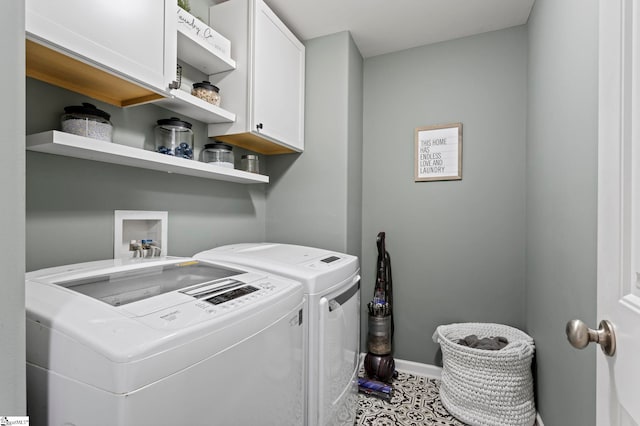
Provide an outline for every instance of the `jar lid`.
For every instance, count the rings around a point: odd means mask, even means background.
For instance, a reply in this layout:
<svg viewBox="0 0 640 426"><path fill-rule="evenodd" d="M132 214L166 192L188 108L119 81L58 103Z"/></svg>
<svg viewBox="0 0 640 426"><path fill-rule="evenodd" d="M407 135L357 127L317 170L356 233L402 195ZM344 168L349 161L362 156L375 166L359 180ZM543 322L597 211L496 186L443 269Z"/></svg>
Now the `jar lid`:
<svg viewBox="0 0 640 426"><path fill-rule="evenodd" d="M199 88L203 88L208 90L212 90L216 92L219 92L219 88L208 81L204 81L197 83L193 83L193 87L194 89Z"/></svg>
<svg viewBox="0 0 640 426"><path fill-rule="evenodd" d="M168 119L163 119L157 120L157 124L161 126L169 125L170 126L185 127L183 128L191 129L192 125L191 123L178 119L180 118L173 117Z"/></svg>
<svg viewBox="0 0 640 426"><path fill-rule="evenodd" d="M109 121L110 117L110 114L97 108L97 107L92 104L86 102L81 105L75 106L70 106L64 107L65 113L74 114L80 114L91 115L100 117L104 118Z"/></svg>
<svg viewBox="0 0 640 426"><path fill-rule="evenodd" d="M233 147L230 145L226 144L222 142L217 142L213 143L205 144L204 149L218 149L232 151Z"/></svg>
<svg viewBox="0 0 640 426"><path fill-rule="evenodd" d="M252 160L258 159L258 156L254 154L245 154L241 156L241 159L245 159Z"/></svg>

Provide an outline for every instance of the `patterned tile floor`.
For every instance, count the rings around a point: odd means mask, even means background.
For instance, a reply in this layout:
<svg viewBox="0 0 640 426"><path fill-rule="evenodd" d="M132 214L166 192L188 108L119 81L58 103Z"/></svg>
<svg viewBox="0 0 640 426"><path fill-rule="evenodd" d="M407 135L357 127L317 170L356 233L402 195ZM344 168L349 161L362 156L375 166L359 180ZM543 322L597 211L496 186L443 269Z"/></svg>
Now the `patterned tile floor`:
<svg viewBox="0 0 640 426"><path fill-rule="evenodd" d="M447 412L440 401L439 392L439 380L407 373L399 372L398 377L393 380L394 393L390 402L371 396L358 394L359 404L354 425L381 426L464 426L464 424L457 420Z"/></svg>

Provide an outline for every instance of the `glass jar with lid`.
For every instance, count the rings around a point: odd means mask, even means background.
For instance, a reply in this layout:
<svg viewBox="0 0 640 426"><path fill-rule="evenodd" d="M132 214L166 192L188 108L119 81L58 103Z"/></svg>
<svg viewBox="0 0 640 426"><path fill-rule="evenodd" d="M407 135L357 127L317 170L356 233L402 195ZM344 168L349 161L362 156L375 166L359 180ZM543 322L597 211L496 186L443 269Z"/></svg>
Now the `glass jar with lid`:
<svg viewBox="0 0 640 426"><path fill-rule="evenodd" d="M218 141L214 142L215 143L206 144L202 153L202 161L206 163L213 164L229 168L234 168L234 155L232 146Z"/></svg>
<svg viewBox="0 0 640 426"><path fill-rule="evenodd" d="M162 119L158 120L154 130L156 151L160 153L189 159L193 159L193 144L194 138L192 129L192 124L175 117L167 119Z"/></svg>
<svg viewBox="0 0 640 426"><path fill-rule="evenodd" d="M70 133L94 139L112 142L112 137L113 127L110 121L110 114L97 108L95 105L88 103L82 103L82 105L64 107L65 112L61 117L61 128L63 132Z"/></svg>
<svg viewBox="0 0 640 426"><path fill-rule="evenodd" d="M216 106L220 106L221 97L219 93L219 88L208 81L201 81L203 82L194 83L193 88L191 94L207 102Z"/></svg>
<svg viewBox="0 0 640 426"><path fill-rule="evenodd" d="M259 159L258 155L252 154L245 154L241 156L241 169L248 172L255 173L260 173L259 166Z"/></svg>

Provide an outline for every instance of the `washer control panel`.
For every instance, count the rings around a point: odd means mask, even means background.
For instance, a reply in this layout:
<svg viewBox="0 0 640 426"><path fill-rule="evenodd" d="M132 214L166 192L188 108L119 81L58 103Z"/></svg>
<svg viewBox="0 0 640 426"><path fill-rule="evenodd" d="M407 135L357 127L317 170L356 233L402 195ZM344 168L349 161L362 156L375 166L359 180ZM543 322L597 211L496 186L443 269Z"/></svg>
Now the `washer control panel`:
<svg viewBox="0 0 640 426"><path fill-rule="evenodd" d="M176 329L186 327L190 325L222 316L231 312L240 310L249 305L259 303L269 299L277 298L280 293L290 286L282 286L270 279L264 279L248 283L232 279L227 279L179 291L184 295L189 296L190 302L177 305L140 318L138 319L144 323L155 328L170 329Z"/></svg>
<svg viewBox="0 0 640 426"><path fill-rule="evenodd" d="M213 305L221 305L225 303L235 301L234 305L244 301L255 299L255 297L243 298L255 292L257 292L254 296L258 297L268 293L274 289L274 285L267 281L249 283L233 279L225 279L210 283L203 284L180 292L195 298L199 300L207 302Z"/></svg>
<svg viewBox="0 0 640 426"><path fill-rule="evenodd" d="M339 269L345 262L349 261L349 257L343 256L336 254L324 254L323 256L315 258L303 263L304 266L311 269L324 272L325 271Z"/></svg>
<svg viewBox="0 0 640 426"><path fill-rule="evenodd" d="M214 305L216 305L230 301L241 297L259 290L259 289L255 287L250 285L246 285L238 288L233 289L206 299L204 300Z"/></svg>

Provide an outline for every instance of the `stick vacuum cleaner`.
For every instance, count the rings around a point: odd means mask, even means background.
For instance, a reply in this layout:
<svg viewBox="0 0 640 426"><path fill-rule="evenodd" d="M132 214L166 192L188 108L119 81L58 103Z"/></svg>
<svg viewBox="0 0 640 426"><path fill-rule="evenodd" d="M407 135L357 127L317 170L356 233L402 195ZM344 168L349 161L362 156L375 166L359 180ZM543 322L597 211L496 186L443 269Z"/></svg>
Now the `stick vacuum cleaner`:
<svg viewBox="0 0 640 426"><path fill-rule="evenodd" d="M368 351L365 357L364 366L367 377L372 380L389 383L395 372L395 364L392 354L392 342L394 329L393 316L393 300L391 266L390 257L385 248L385 232L380 232L377 237L378 256L377 261L377 276L374 291L374 296L372 301L368 303L368 330L367 347Z"/></svg>

